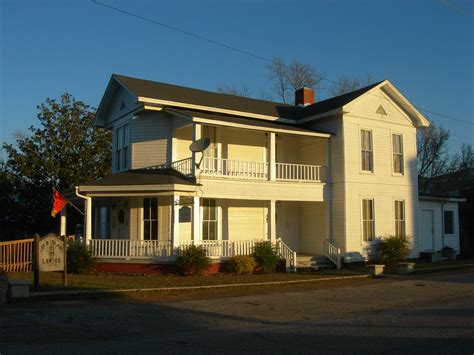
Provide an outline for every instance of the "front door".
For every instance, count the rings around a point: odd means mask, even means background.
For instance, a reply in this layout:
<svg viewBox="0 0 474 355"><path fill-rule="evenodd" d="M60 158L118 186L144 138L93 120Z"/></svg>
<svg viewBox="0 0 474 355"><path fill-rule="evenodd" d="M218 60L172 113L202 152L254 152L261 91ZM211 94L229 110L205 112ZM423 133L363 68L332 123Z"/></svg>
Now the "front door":
<svg viewBox="0 0 474 355"><path fill-rule="evenodd" d="M433 214L433 210L422 210L421 213L420 229L419 248L418 246L419 251L423 251L434 250L434 237Z"/></svg>

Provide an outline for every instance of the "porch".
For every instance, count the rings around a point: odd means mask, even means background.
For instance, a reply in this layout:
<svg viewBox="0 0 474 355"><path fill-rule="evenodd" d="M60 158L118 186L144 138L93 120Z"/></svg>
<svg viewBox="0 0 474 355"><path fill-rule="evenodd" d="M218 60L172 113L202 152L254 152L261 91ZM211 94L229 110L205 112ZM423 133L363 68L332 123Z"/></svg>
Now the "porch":
<svg viewBox="0 0 474 355"><path fill-rule="evenodd" d="M172 151L170 162L154 167L159 168L170 167L186 175L205 179L210 178L263 181L322 183L328 182L328 134L324 134L306 131L284 131L284 133L277 133L271 130L265 130L245 129L219 125L219 121L214 121L212 125L204 125L197 123L176 127L173 132ZM202 153L190 153L189 146L192 141L201 138L209 138L210 146Z"/></svg>

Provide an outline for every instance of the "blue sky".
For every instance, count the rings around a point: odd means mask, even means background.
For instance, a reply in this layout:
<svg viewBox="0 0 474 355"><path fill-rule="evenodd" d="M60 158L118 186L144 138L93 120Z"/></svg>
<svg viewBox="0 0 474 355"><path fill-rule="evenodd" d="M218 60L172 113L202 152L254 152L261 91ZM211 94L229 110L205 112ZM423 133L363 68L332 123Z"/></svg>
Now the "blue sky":
<svg viewBox="0 0 474 355"><path fill-rule="evenodd" d="M266 1L258 0L220 1L216 0L190 1L100 0L106 3L268 58L279 56L287 60L297 59L312 64L332 81L341 76L363 76L370 72L378 79L390 79L416 106L474 123L473 112L473 91L474 73L473 62L474 4L471 0L363 1ZM269 87L263 62L113 11L97 5L88 0L0 0L0 141L13 142L15 131L26 132L29 125L37 125L36 106L47 97L58 97L65 91L93 106L97 106L111 74L117 73L214 91L221 84L246 85L255 92ZM457 150L462 142L473 142L474 126L425 113L427 117L451 131L451 151ZM319 99L327 98L327 92L323 89L316 94ZM324 82L325 87L332 84Z"/></svg>

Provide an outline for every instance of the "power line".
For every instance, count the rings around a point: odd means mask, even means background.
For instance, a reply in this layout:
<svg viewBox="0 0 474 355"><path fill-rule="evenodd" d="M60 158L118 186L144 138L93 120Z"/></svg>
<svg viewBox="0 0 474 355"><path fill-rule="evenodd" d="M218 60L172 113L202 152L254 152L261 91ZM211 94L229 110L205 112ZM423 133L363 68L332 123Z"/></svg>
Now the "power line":
<svg viewBox="0 0 474 355"><path fill-rule="evenodd" d="M214 45L240 53L269 63L273 63L273 60L226 44L221 42L216 41L191 32L183 30L179 28L165 24L159 21L142 16L117 7L105 4L96 0L90 0L95 4L108 8L121 13L125 15L134 17L141 20L155 24L167 29L210 43ZM439 113L426 109L412 105L413 104L408 105L401 103L401 105L412 108L445 118L453 120L465 124L474 125L474 123L441 113ZM327 78L322 78L322 80L338 85L338 82ZM386 99L385 97L372 93L367 93L369 94Z"/></svg>

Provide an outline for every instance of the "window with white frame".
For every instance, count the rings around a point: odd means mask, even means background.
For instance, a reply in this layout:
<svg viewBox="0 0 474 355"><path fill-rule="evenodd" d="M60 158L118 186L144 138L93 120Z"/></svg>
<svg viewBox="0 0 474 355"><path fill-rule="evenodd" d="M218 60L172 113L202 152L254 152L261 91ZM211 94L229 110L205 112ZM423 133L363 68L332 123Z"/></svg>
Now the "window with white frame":
<svg viewBox="0 0 474 355"><path fill-rule="evenodd" d="M395 202L394 200L395 218L395 236L403 238L405 238L406 234L405 233L405 202L402 200L396 200Z"/></svg>
<svg viewBox="0 0 474 355"><path fill-rule="evenodd" d="M129 136L129 125L127 124L116 129L115 134L115 167L117 171L125 170L128 166L128 158Z"/></svg>
<svg viewBox="0 0 474 355"><path fill-rule="evenodd" d="M454 234L454 214L452 210L445 210L444 213L444 234L447 235Z"/></svg>
<svg viewBox="0 0 474 355"><path fill-rule="evenodd" d="M361 132L361 167L362 171L366 171L373 172L373 148L372 131L363 129Z"/></svg>
<svg viewBox="0 0 474 355"><path fill-rule="evenodd" d="M393 169L394 173L401 174L405 173L404 172L403 151L403 138L401 134L394 134L392 135L393 157Z"/></svg>
<svg viewBox="0 0 474 355"><path fill-rule="evenodd" d="M143 240L158 240L158 198L143 198Z"/></svg>
<svg viewBox="0 0 474 355"><path fill-rule="evenodd" d="M203 211L203 229L202 240L218 240L217 231L217 213L216 200L212 199L202 199Z"/></svg>
<svg viewBox="0 0 474 355"><path fill-rule="evenodd" d="M374 199L362 199L362 207L363 211L362 212L363 234L363 241L372 241L375 236L375 226L374 203Z"/></svg>

